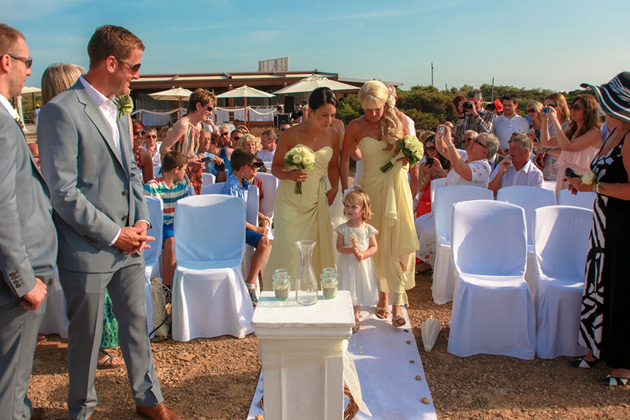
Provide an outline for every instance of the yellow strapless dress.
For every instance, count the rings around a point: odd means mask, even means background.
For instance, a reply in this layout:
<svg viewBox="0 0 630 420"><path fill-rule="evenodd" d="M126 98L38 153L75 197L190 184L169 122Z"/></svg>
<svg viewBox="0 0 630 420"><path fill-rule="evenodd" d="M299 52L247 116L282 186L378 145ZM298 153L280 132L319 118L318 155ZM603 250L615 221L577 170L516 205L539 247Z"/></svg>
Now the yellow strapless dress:
<svg viewBox="0 0 630 420"><path fill-rule="evenodd" d="M399 149L384 150L384 143L370 137L364 137L357 146L361 149L364 172L358 183L371 199L372 218L368 222L379 231L377 237L378 251L373 257L375 272L382 292L389 293L390 304L407 304L407 296L405 291L415 287L415 252L418 248L418 240L416 235L412 207L412 199L408 179L408 166L398 162L388 171L384 173L379 169L398 153Z"/></svg>
<svg viewBox="0 0 630 420"><path fill-rule="evenodd" d="M274 239L271 254L264 273L263 290L272 290L272 275L277 268L286 268L291 276L291 291L295 291L295 285L300 263L299 253L294 243L299 240L313 240L317 243L313 252L312 263L318 281L323 268L335 266L332 229L326 193L331 187L327 177L328 173L328 164L333 155L332 147L326 146L314 152L315 156L314 168L309 171L307 180L302 183L302 195L294 194L295 182L287 180L280 180L274 202Z"/></svg>

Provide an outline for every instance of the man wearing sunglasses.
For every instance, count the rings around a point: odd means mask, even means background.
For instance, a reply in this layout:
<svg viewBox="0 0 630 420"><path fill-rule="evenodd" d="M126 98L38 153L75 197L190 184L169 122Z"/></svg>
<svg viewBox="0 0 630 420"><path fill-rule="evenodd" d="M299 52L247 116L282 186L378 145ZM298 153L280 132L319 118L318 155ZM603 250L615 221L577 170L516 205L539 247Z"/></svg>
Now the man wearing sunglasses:
<svg viewBox="0 0 630 420"><path fill-rule="evenodd" d="M0 23L0 154L3 160L0 166L0 254L0 333L0 419L44 419L46 414L40 409L32 409L27 395L38 330L44 312L47 287L54 273L57 250L57 239L52 219L48 188L27 145L26 139L17 120L17 114L7 99L20 95L26 78L31 75L30 69L32 62L24 37L18 30Z"/></svg>
<svg viewBox="0 0 630 420"><path fill-rule="evenodd" d="M137 413L153 419L180 419L164 403L155 370L147 328L143 250L153 238L146 235L150 217L144 197L141 178L131 146L130 117L116 108L115 98L128 94L130 81L138 78L144 46L141 40L123 27L105 25L98 28L88 43L89 70L75 85L50 101L41 111L38 129L44 175L50 186L59 240L59 274L70 317L68 352L69 368L68 410L71 418L84 420L92 417L97 401L94 379L104 313L103 307L106 287L113 302L119 326L119 339L127 370Z"/></svg>

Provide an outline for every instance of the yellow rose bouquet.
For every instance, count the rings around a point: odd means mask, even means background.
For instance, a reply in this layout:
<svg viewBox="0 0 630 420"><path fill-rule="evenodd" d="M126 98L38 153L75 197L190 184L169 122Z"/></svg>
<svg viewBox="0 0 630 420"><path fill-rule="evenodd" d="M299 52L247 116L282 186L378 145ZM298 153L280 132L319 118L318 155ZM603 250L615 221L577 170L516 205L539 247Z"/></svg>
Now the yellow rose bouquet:
<svg viewBox="0 0 630 420"><path fill-rule="evenodd" d="M296 170L313 169L315 157L311 150L303 146L296 146L289 150L284 157L284 165L286 170ZM295 194L302 194L302 186L301 182L296 182L295 189Z"/></svg>
<svg viewBox="0 0 630 420"><path fill-rule="evenodd" d="M424 152L423 144L418 140L416 136L406 135L403 139L397 142L396 146L400 151L397 155L380 168L382 172L386 172L392 168L397 160L403 157L408 157L410 166L412 166L423 158Z"/></svg>

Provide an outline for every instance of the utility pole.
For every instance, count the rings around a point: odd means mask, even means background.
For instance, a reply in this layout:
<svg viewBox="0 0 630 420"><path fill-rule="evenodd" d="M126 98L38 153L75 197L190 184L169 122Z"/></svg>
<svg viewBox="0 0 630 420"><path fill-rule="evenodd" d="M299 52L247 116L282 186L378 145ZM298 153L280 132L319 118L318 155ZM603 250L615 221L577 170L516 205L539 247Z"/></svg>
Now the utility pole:
<svg viewBox="0 0 630 420"><path fill-rule="evenodd" d="M433 63L431 63L431 84L432 88L434 86L433 71Z"/></svg>
<svg viewBox="0 0 630 420"><path fill-rule="evenodd" d="M492 102L494 102L494 76L492 79L492 87L491 92Z"/></svg>

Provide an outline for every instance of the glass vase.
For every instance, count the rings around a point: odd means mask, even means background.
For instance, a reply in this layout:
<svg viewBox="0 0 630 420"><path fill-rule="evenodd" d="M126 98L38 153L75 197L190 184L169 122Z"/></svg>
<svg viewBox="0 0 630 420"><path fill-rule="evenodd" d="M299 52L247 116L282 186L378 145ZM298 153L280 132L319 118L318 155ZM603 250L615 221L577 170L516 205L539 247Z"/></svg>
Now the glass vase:
<svg viewBox="0 0 630 420"><path fill-rule="evenodd" d="M302 240L294 242L300 255L300 267L296 281L296 300L298 304L307 306L317 303L318 297L318 286L314 270L312 264L312 255L316 242L308 240Z"/></svg>

